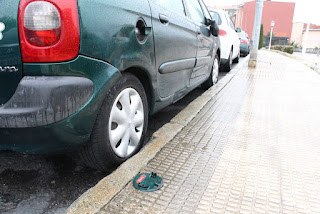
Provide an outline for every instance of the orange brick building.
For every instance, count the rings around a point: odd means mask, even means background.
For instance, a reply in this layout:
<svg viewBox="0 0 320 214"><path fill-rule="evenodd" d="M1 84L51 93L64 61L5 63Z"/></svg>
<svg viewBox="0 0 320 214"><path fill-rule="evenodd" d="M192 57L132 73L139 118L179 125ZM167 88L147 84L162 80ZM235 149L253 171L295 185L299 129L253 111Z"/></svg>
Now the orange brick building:
<svg viewBox="0 0 320 214"><path fill-rule="evenodd" d="M263 5L262 22L264 29L264 35L267 35L271 30L271 24L270 26L271 21L275 21L275 25L273 31L273 35L276 37L282 37L290 39L292 31L293 23L293 19L295 7L295 3L287 2L264 1ZM236 16L236 26L240 27L247 32L247 33L251 39L252 37L253 28L254 22L256 3L256 1L252 1L250 2L246 2L242 5L239 6L238 12Z"/></svg>

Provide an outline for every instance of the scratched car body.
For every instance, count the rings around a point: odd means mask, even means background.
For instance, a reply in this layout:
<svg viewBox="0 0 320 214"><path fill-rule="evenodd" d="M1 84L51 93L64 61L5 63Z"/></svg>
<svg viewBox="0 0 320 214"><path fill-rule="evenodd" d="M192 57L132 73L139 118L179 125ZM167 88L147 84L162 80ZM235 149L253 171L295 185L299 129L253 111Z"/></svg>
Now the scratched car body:
<svg viewBox="0 0 320 214"><path fill-rule="evenodd" d="M197 86L209 87L216 82L220 53L218 35L220 30L210 16L202 0L174 0L174 4L170 1L148 0L133 1L125 0L71 0L67 1L51 0L44 1L32 0L2 0L0 10L1 37L0 46L0 150L12 150L25 153L53 153L77 150L82 158L89 166L104 170L114 168L133 155L142 147L149 115L180 99Z"/></svg>

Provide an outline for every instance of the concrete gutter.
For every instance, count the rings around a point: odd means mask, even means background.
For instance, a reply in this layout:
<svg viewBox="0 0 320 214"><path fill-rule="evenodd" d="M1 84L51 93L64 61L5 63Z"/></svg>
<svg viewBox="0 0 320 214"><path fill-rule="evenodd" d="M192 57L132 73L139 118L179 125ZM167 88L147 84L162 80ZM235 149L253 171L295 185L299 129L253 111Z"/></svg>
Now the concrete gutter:
<svg viewBox="0 0 320 214"><path fill-rule="evenodd" d="M200 111L207 103L227 85L236 74L239 69L246 63L248 62L248 57L247 57L233 69L222 79L214 86L209 89L191 103L171 120L170 122L166 124L153 134L151 141L137 154L124 163L111 174L104 178L96 185L88 190L75 201L71 205L67 210L67 214L90 214L97 213L133 179L149 162L149 161L155 157L157 153L183 129Z"/></svg>

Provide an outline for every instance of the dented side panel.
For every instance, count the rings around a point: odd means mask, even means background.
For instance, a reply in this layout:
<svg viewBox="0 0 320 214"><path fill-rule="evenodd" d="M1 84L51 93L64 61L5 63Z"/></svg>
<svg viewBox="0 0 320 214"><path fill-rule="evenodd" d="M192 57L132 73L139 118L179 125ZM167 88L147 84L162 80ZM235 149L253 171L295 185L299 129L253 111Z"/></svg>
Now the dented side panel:
<svg viewBox="0 0 320 214"><path fill-rule="evenodd" d="M46 125L65 119L81 109L90 99L92 96L94 87L93 82L86 78L80 77L61 77L57 76L51 77L38 77L26 76L21 80L15 93L13 96L4 106L0 107L0 128L21 128L34 127Z"/></svg>

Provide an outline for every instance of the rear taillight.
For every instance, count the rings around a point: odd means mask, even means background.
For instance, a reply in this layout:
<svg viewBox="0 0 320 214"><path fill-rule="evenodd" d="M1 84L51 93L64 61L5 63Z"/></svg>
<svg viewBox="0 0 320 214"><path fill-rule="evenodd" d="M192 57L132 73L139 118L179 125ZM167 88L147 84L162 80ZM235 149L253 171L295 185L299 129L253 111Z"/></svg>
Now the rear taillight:
<svg viewBox="0 0 320 214"><path fill-rule="evenodd" d="M57 62L70 60L74 58L78 55L80 43L79 16L78 15L77 0L69 0L65 1L57 0L21 0L19 8L19 32L22 58L24 62Z"/></svg>
<svg viewBox="0 0 320 214"><path fill-rule="evenodd" d="M24 31L27 41L31 44L35 46L42 47L50 46L55 44L59 41L60 37L61 29L61 21L60 14L57 8L52 4L48 2L42 1L35 1L27 5L24 12Z"/></svg>
<svg viewBox="0 0 320 214"><path fill-rule="evenodd" d="M227 35L227 32L224 30L220 29L220 31L219 36L223 36Z"/></svg>
<svg viewBox="0 0 320 214"><path fill-rule="evenodd" d="M247 44L249 42L247 40L241 39L241 43Z"/></svg>

